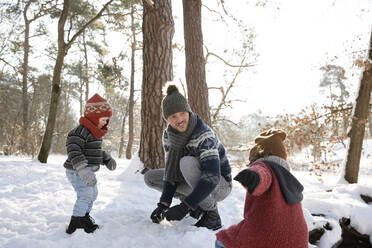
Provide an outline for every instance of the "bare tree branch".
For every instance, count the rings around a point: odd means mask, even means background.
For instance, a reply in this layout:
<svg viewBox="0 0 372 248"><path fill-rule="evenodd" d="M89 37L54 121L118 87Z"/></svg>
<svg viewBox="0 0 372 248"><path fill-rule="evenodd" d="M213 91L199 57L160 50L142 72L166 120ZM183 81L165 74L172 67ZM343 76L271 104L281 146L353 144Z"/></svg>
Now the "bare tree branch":
<svg viewBox="0 0 372 248"><path fill-rule="evenodd" d="M229 86L227 88L225 92L222 86L221 88L222 98L219 105L218 106L212 117L213 123L217 118L223 106L226 105L226 100L227 96L231 89L234 85L238 76L241 72L243 67L240 66L235 75ZM241 62L241 65L242 65L244 64L245 58L244 56Z"/></svg>
<svg viewBox="0 0 372 248"><path fill-rule="evenodd" d="M18 68L12 65L8 62L2 58L0 56L0 61L2 61L9 66L16 72L19 73L20 72Z"/></svg>
<svg viewBox="0 0 372 248"><path fill-rule="evenodd" d="M66 45L65 49L68 50L71 46L73 43L82 32L92 23L101 17L103 13L106 9L114 0L111 0L107 2L97 14L95 17L94 17L89 21L76 33L75 33L71 39Z"/></svg>
<svg viewBox="0 0 372 248"><path fill-rule="evenodd" d="M255 66L255 64L248 64L234 65L230 63L218 55L212 52L209 52L207 48L206 51L207 49L207 54L205 59L207 64L208 57L210 56L214 56L219 59L224 63L230 67L241 68L246 68Z"/></svg>

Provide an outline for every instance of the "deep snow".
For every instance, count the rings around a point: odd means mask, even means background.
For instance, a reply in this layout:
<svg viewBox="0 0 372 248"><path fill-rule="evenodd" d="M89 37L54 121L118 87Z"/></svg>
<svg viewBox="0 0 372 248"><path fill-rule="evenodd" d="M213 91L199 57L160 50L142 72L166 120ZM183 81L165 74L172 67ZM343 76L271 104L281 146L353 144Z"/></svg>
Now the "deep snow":
<svg viewBox="0 0 372 248"><path fill-rule="evenodd" d="M10 156L0 156L0 247L8 248L75 247L112 247L141 248L154 247L205 248L214 247L215 232L202 228L197 228L192 225L197 221L189 217L179 222L171 222L163 221L160 225L152 223L149 217L159 198L160 193L145 186L142 175L136 171L142 166L137 157L131 160L118 159L118 167L116 171L109 171L104 167L97 173L99 194L91 214L102 228L91 234L87 234L78 229L73 235L68 235L64 231L68 224L75 198L75 193L66 178L64 169L62 165L67 156L61 155L51 155L47 164L42 164L29 158ZM323 174L324 183L319 182L316 176L312 175L305 171L292 171L295 175L305 186L303 205L306 219L310 230L316 227L320 227L328 221L333 226L333 231L326 231L317 247L329 248L341 238L341 229L338 224L338 219L342 217L350 217L352 221L351 225L360 232L372 236L372 204L367 204L363 202L359 195L364 194L372 196L372 141L365 145L361 166L360 183L354 185L338 184L338 176L334 174ZM238 183L234 182L232 193L226 200L219 204L219 210L225 228L236 223L242 219L245 194L244 190ZM324 213L327 217L314 217L309 213ZM345 156L345 151L338 151L334 156L340 157ZM298 155L294 158L298 160L302 159ZM236 168L233 174L237 173Z"/></svg>

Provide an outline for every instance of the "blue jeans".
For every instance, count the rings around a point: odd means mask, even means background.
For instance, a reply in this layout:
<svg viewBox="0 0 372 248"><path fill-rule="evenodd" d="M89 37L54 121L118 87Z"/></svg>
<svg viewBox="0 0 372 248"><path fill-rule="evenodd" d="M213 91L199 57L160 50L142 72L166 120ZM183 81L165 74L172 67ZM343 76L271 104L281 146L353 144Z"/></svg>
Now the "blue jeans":
<svg viewBox="0 0 372 248"><path fill-rule="evenodd" d="M72 170L66 169L66 175L69 181L72 185L74 189L77 194L77 199L74 205L73 212L73 216L80 217L85 216L85 214L90 212L92 208L93 204L93 202L97 199L98 193L97 185L91 186L89 187L85 185L76 171Z"/></svg>
<svg viewBox="0 0 372 248"><path fill-rule="evenodd" d="M225 248L225 246L223 246L223 245L220 241L216 239L215 246L215 248Z"/></svg>

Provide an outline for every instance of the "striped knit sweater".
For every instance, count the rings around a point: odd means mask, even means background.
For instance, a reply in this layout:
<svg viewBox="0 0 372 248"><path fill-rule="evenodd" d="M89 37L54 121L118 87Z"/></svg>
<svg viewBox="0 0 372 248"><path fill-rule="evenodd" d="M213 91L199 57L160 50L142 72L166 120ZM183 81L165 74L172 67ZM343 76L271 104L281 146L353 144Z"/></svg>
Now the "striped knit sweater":
<svg viewBox="0 0 372 248"><path fill-rule="evenodd" d="M67 137L66 145L68 157L63 166L67 169L74 170L81 166L87 166L92 167L93 171L98 171L101 164L106 164L112 158L109 154L102 150L102 138L95 138L89 130L84 126L80 124L80 125L70 131Z"/></svg>
<svg viewBox="0 0 372 248"><path fill-rule="evenodd" d="M201 177L197 185L189 195L183 200L187 205L193 209L197 208L200 202L204 200L215 188L219 182L222 175L228 182L231 182L231 169L224 146L220 142L215 132L210 127L205 124L199 116L197 116L197 123L191 136L189 141L184 148L184 156L192 156L197 158L200 162L202 173ZM166 202L170 204L177 188L177 186L165 181L163 185L163 191L160 200L162 202ZM163 137L163 145L166 156L169 149L169 143L167 131L165 130Z"/></svg>

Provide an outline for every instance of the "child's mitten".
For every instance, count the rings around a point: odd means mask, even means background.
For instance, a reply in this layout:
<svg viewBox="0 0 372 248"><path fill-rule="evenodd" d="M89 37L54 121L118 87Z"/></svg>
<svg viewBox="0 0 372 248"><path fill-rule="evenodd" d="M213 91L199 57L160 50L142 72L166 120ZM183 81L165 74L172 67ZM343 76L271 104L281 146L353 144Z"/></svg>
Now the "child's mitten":
<svg viewBox="0 0 372 248"><path fill-rule="evenodd" d="M234 180L239 181L243 186L248 188L248 191L251 195L260 182L260 177L257 172L254 171L249 169L245 169L240 172L234 177Z"/></svg>
<svg viewBox="0 0 372 248"><path fill-rule="evenodd" d="M117 165L115 160L112 158L107 162L106 167L110 170L115 170Z"/></svg>
<svg viewBox="0 0 372 248"><path fill-rule="evenodd" d="M97 182L95 174L92 170L91 168L87 167L80 167L77 171L81 179L86 186L94 186Z"/></svg>

